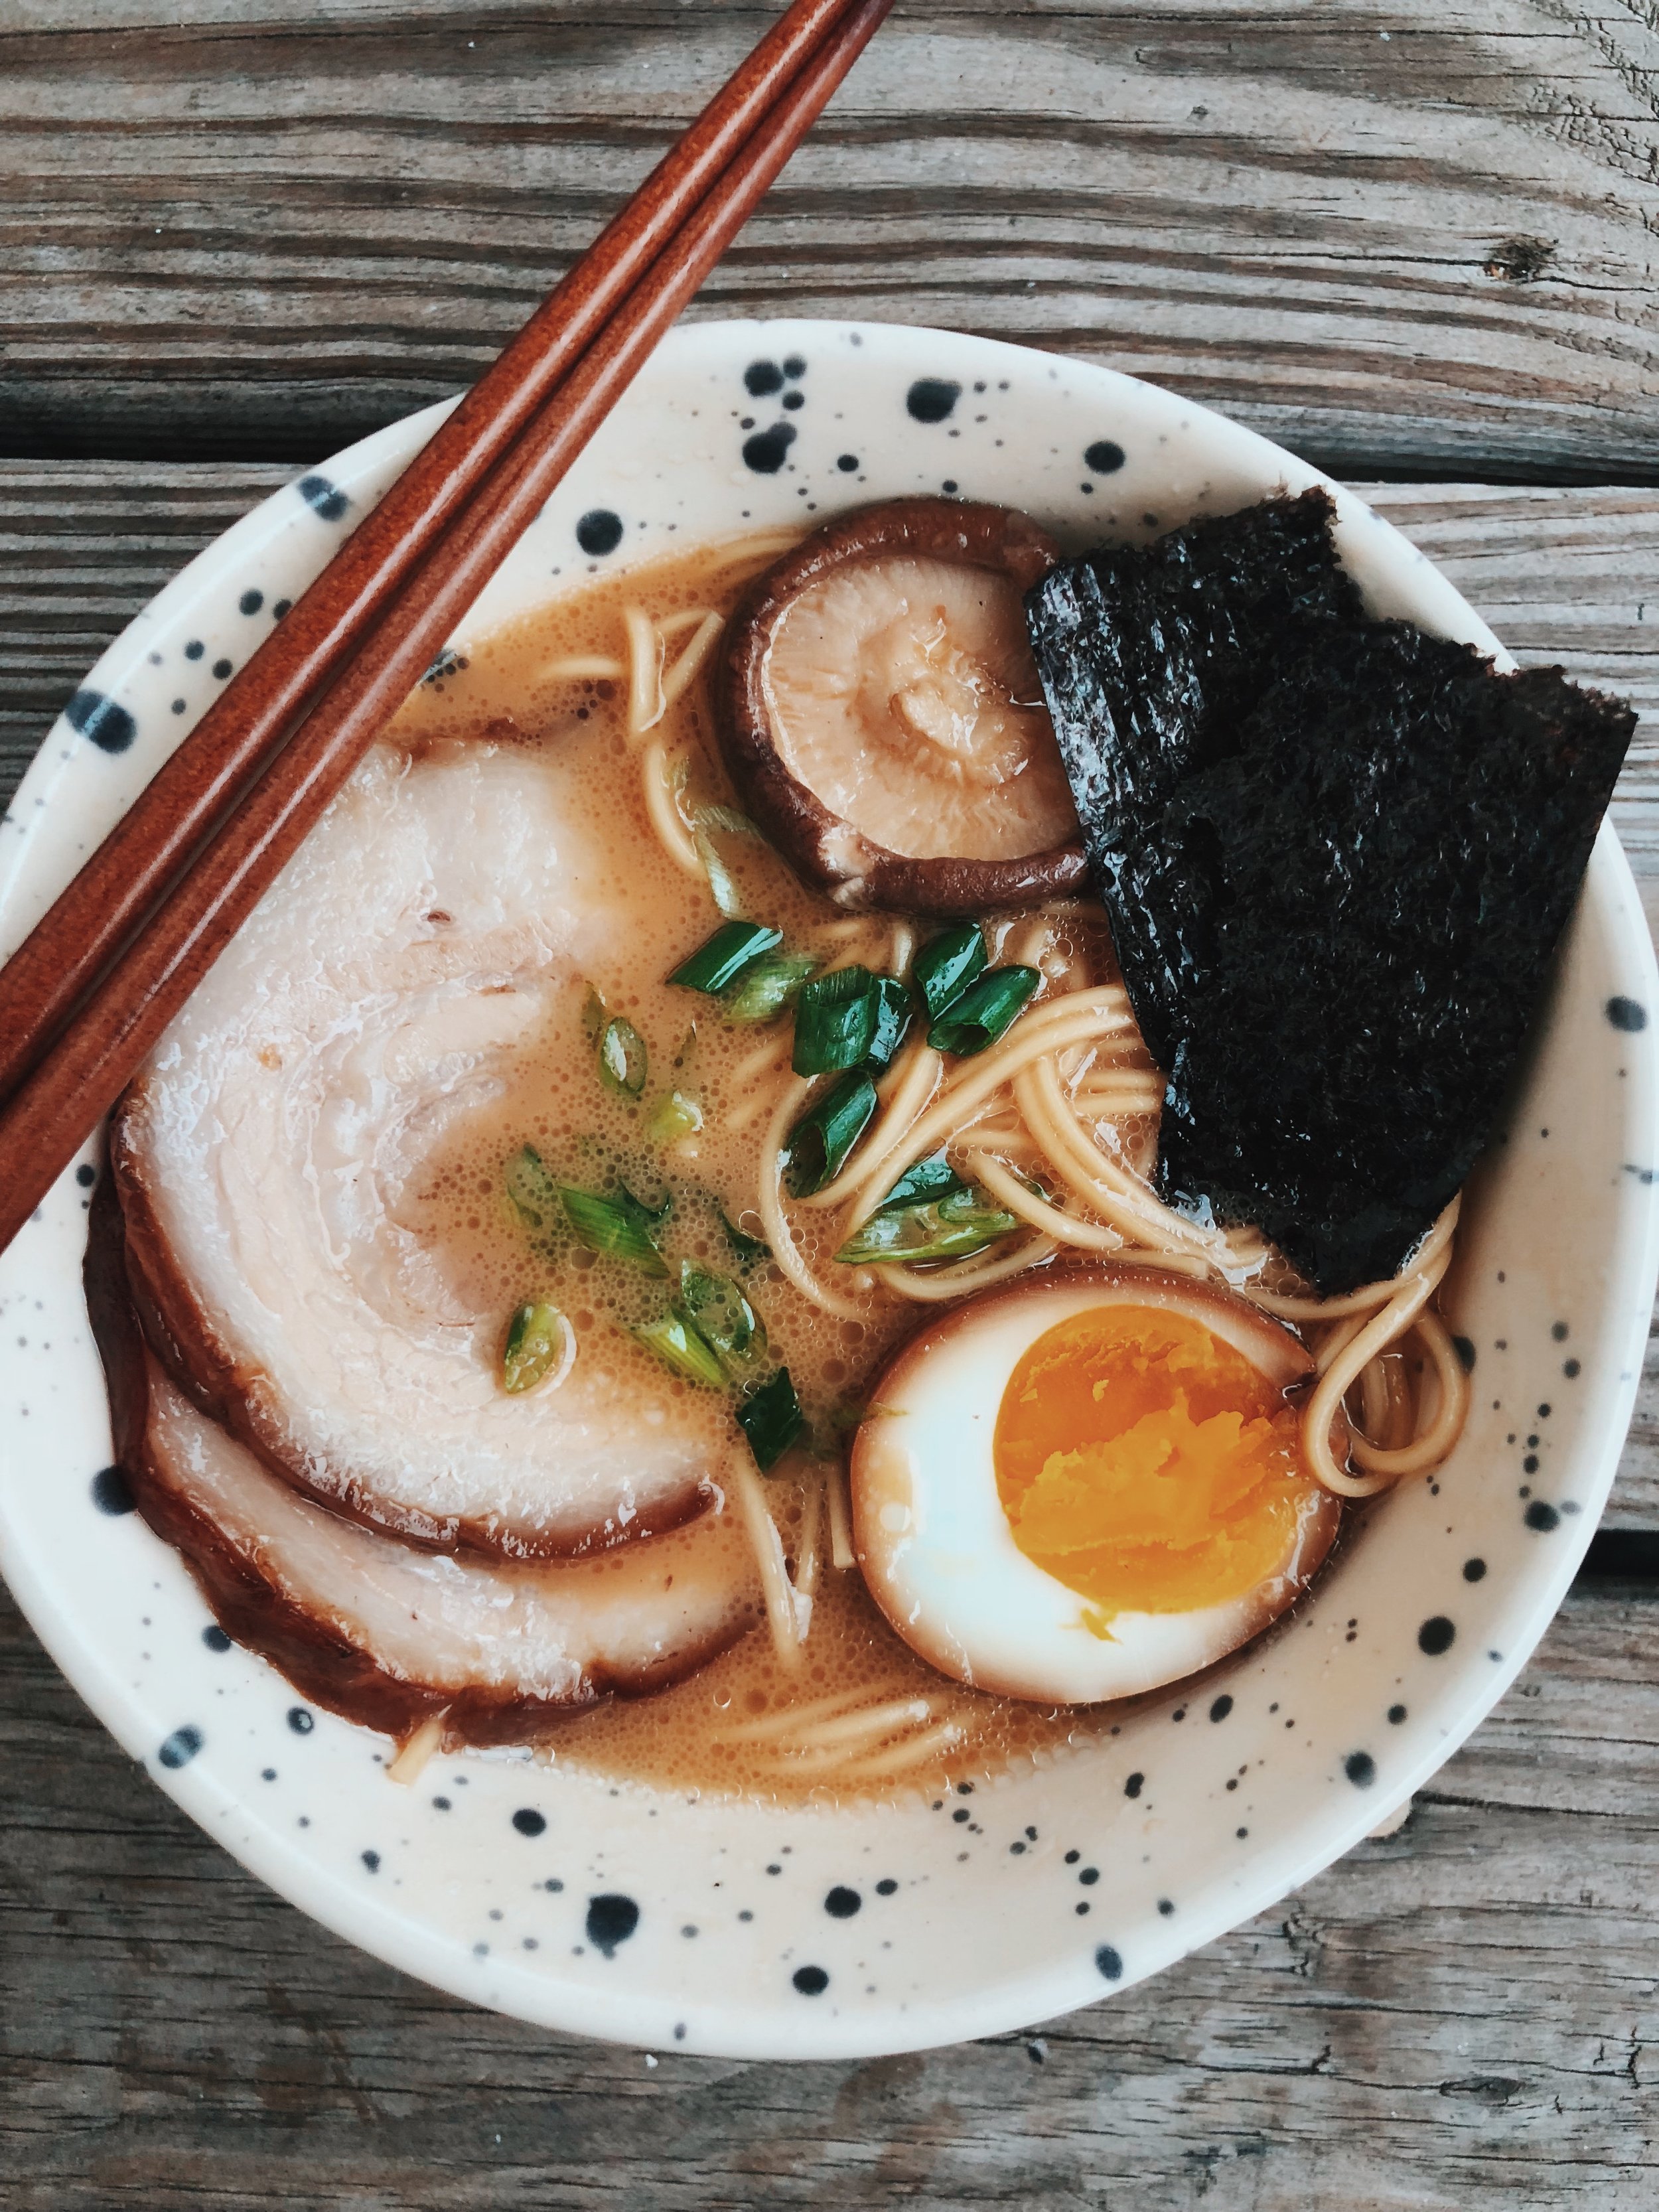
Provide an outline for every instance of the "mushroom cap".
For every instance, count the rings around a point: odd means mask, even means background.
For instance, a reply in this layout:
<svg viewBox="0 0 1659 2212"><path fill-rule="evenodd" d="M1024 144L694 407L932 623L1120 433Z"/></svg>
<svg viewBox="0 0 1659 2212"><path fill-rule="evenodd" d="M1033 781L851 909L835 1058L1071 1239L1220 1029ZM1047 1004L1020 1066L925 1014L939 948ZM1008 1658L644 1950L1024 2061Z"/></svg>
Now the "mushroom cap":
<svg viewBox="0 0 1659 2212"><path fill-rule="evenodd" d="M1024 905L1081 888L1086 870L1073 805L1026 641L1022 597L1059 559L1056 543L1030 519L1008 508L918 496L886 501L841 516L807 538L750 584L728 626L718 690L719 723L728 766L753 815L802 876L843 906L948 915L977 914Z"/></svg>

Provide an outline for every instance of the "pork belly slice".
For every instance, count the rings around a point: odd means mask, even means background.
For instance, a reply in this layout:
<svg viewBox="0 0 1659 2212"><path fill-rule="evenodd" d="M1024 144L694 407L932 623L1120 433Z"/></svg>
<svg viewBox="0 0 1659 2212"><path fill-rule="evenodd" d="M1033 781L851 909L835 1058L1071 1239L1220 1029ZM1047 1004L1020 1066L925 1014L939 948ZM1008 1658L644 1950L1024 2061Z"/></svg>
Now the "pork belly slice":
<svg viewBox="0 0 1659 2212"><path fill-rule="evenodd" d="M99 1224L88 1261L88 1301L111 1387L117 1455L146 1521L185 1557L218 1620L236 1640L265 1656L308 1698L352 1720L402 1736L441 1710L447 1744L533 1742L569 1715L609 1696L645 1695L682 1679L744 1635L761 1618L753 1552L735 1513L720 1510L672 1534L577 1561L521 1562L435 1553L380 1534L305 1498L191 1403L169 1378L138 1333L121 1279L118 1223Z"/></svg>
<svg viewBox="0 0 1659 2212"><path fill-rule="evenodd" d="M181 1013L118 1108L112 1143L136 1300L153 1346L184 1391L286 1480L341 1511L419 1543L524 1557L570 1556L679 1525L703 1509L720 1443L721 1408L693 1401L665 1375L659 1396L623 1385L586 1345L562 1386L507 1396L497 1379L503 1314L466 1310L405 1202L436 1145L501 1091L502 1073L586 970L606 963L627 925L613 861L571 828L556 757L481 744L410 756L376 747Z"/></svg>

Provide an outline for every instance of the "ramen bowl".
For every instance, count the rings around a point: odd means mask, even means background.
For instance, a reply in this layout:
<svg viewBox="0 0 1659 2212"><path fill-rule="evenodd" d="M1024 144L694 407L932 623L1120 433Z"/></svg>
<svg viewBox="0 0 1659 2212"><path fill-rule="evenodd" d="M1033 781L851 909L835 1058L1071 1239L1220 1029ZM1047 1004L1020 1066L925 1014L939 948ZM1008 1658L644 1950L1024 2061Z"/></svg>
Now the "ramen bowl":
<svg viewBox="0 0 1659 2212"><path fill-rule="evenodd" d="M1357 1514L1310 1592L1272 1632L1208 1673L1125 1710L1097 1740L980 1784L867 1805L782 1808L690 1789L652 1790L512 1753L437 1756L412 1788L388 1781L389 1740L310 1706L276 1671L222 1636L181 1559L144 1526L118 1478L79 1273L100 1152L90 1144L2 1261L0 1569L57 1662L129 1753L216 1840L297 1906L376 1956L465 1998L550 2027L636 2044L741 2057L827 2057L891 2053L1015 2028L1127 1988L1267 1906L1339 1857L1425 1783L1514 1680L1565 1591L1605 1500L1633 1401L1656 1269L1655 962L1626 862L1604 826L1527 1062L1472 1194L1448 1306L1473 1373L1474 1411L1450 1462ZM1164 391L1083 364L935 331L788 322L705 324L672 335L472 611L456 648L588 577L708 538L818 520L854 504L919 491L1023 507L1074 550L1107 536L1138 538L1322 478L1259 437ZM266 500L167 586L91 671L31 769L0 842L0 948L11 949L239 664L431 433L441 409L392 425ZM1498 641L1428 561L1356 499L1336 491L1341 553L1372 609L1496 652Z"/></svg>

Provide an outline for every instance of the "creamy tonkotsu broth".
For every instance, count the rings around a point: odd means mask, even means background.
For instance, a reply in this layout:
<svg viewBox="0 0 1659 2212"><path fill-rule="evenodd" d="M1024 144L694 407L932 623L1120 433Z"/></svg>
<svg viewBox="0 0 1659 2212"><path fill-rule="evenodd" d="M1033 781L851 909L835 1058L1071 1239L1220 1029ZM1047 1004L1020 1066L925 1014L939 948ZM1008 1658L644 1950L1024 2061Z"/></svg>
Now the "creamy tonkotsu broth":
<svg viewBox="0 0 1659 2212"><path fill-rule="evenodd" d="M796 1385L820 1455L793 1450L763 1483L795 1585L811 1598L811 1626L794 1666L785 1666L764 1626L680 1686L654 1698L608 1704L561 1727L550 1748L558 1761L658 1785L748 1791L788 1799L881 1794L981 1777L1094 1735L1110 1723L1100 1715L986 1695L941 1678L892 1632L874 1606L848 1549L842 1446L886 1358L933 1311L833 1260L844 1230L839 1209L789 1208L799 1260L840 1309L826 1313L769 1257L744 1257L729 1234L767 1237L758 1184L780 1115L792 1120L807 1085L790 1074L791 1021L734 1026L721 1005L664 980L720 925L707 874L671 857L646 797L679 786L683 808L734 802L710 724L707 661L653 729L630 732L629 621L667 629L660 658L668 671L700 631L701 611L726 612L744 580L780 549L775 542L702 550L592 583L468 647L416 692L388 734L416 753L459 744L557 747L574 831L609 852L633 922L622 958L585 979L610 1016L625 1017L646 1043L649 1073L637 1103L599 1080L589 994L574 988L509 1074L503 1093L440 1145L401 1200L399 1226L425 1242L464 1313L506 1319L524 1301L548 1300L575 1328L579 1358L636 1381L641 1403L705 1439L716 1475L738 1441L727 1397L672 1376L629 1332L663 1309L665 1286L560 1234L538 1245L505 1191L504 1170L526 1142L561 1181L602 1190L619 1174L645 1202L675 1201L661 1243L672 1267L686 1257L740 1282ZM781 928L789 951L898 973L931 926L887 915L850 917L805 889L779 857L757 840L726 832L715 840L750 915ZM1109 949L1098 909L1082 901L1046 917L1044 972L1075 981L1110 976ZM702 1126L659 1141L652 1125L672 1091L695 1108ZM1032 915L987 918L991 957L1030 937ZM890 1095L908 1064L902 1054L881 1088ZM1150 1127L1131 1115L1125 1134Z"/></svg>

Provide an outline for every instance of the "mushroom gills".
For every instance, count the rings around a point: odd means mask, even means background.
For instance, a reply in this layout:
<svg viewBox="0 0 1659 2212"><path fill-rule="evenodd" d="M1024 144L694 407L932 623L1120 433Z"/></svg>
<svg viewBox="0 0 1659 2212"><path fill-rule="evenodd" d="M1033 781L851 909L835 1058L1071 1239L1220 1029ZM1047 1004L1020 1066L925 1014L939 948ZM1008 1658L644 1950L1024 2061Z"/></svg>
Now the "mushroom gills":
<svg viewBox="0 0 1659 2212"><path fill-rule="evenodd" d="M933 557L886 556L832 568L789 601L777 623L765 661L763 682L775 744L785 766L842 820L890 851L915 858L1015 859L1046 851L1076 833L1075 812L1031 658L1018 590L1009 576Z"/></svg>

